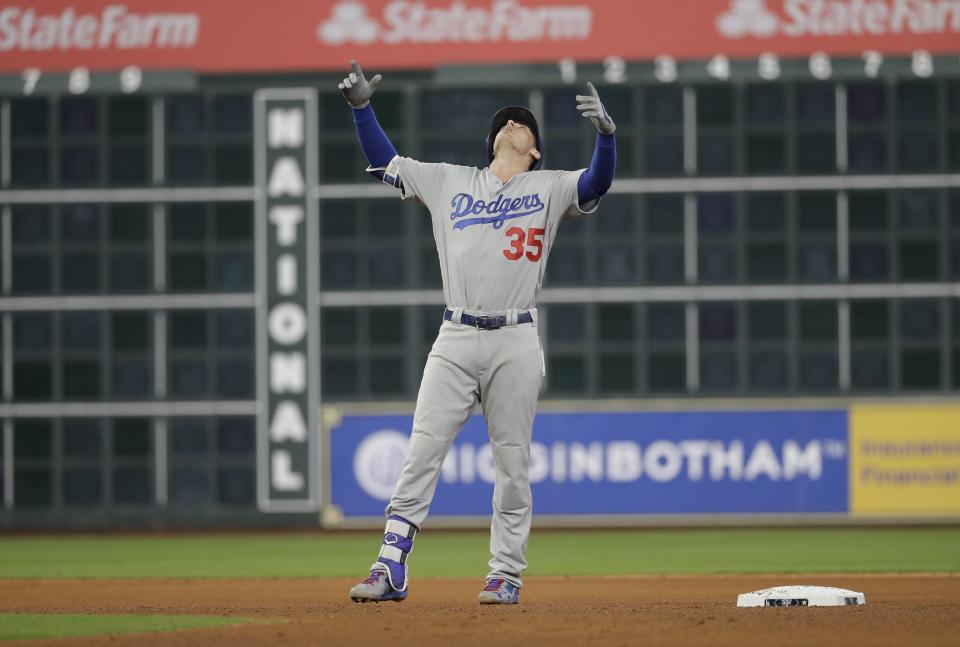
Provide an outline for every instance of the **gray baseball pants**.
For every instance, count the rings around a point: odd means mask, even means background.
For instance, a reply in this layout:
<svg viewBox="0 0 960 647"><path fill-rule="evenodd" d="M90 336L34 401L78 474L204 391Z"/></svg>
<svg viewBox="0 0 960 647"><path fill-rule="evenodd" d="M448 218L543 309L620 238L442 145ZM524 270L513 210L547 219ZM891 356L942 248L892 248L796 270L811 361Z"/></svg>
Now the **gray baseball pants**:
<svg viewBox="0 0 960 647"><path fill-rule="evenodd" d="M427 515L435 491L442 464L455 438L479 401L487 424L496 471L490 544L489 578L500 577L522 587L521 573L527 566L525 557L532 516L532 498L529 480L529 467L532 426L545 369L536 323L506 326L496 330L481 330L459 323L459 309L451 321L444 321L427 360L418 396L408 454L386 514L397 514L420 528Z"/></svg>

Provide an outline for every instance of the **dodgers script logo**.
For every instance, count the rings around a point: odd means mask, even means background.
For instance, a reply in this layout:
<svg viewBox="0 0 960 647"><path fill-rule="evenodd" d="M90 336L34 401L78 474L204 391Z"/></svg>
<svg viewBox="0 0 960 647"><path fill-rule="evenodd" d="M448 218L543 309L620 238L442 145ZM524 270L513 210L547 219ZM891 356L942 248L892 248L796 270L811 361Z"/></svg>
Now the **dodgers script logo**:
<svg viewBox="0 0 960 647"><path fill-rule="evenodd" d="M452 211L449 218L455 221L454 229L463 229L474 224L492 224L494 229L500 229L507 220L528 216L543 210L545 206L538 193L530 194L514 198L510 198L499 194L495 201L487 202L476 199L471 195L466 193L458 193L451 201ZM472 215L477 217L465 218Z"/></svg>

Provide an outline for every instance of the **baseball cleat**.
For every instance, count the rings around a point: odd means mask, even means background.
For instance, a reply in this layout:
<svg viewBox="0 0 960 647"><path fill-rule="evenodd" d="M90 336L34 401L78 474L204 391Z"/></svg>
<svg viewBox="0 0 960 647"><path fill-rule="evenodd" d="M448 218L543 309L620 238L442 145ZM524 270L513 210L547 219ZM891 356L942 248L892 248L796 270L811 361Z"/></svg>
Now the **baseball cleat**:
<svg viewBox="0 0 960 647"><path fill-rule="evenodd" d="M394 601L398 602L404 600L407 596L407 590L400 591L394 590L390 585L385 567L379 567L375 566L371 569L370 576L352 588L349 595L353 601L361 603L366 602Z"/></svg>
<svg viewBox="0 0 960 647"><path fill-rule="evenodd" d="M519 587L504 579L498 578L487 580L487 584L483 591L478 595L478 600L480 604L519 604L519 599L520 591Z"/></svg>

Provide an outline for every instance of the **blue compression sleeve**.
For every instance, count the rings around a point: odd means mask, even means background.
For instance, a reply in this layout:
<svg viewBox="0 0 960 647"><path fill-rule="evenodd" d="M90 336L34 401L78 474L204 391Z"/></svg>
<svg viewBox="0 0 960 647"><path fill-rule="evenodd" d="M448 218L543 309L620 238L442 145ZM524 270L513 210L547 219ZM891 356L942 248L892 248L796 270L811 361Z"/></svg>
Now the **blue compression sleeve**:
<svg viewBox="0 0 960 647"><path fill-rule="evenodd" d="M616 143L614 134L606 135L598 133L593 156L590 165L580 177L578 183L578 198L579 204L584 205L603 196L610 188L614 177L616 164Z"/></svg>
<svg viewBox="0 0 960 647"><path fill-rule="evenodd" d="M371 105L358 110L353 108L353 115L361 147L372 168L386 167L398 153L377 120Z"/></svg>

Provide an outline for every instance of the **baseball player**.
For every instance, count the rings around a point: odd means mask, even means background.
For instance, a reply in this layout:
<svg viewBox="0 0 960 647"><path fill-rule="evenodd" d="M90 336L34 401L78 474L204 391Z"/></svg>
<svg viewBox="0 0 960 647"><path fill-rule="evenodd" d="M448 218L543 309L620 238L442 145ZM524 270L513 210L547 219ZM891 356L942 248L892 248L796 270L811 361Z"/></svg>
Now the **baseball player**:
<svg viewBox="0 0 960 647"><path fill-rule="evenodd" d="M533 114L524 107L504 107L494 115L487 141L488 167L483 169L439 163L425 163L399 156L377 121L369 102L382 75L367 80L356 61L352 62L353 72L338 86L352 109L360 144L370 164L367 171L399 190L402 198L420 201L430 212L440 263L446 306L438 335L427 360L417 400L408 454L386 512L387 520L381 549L368 577L350 590L350 597L357 602L406 599L408 590L407 562L416 536L428 513L444 458L474 407L479 403L488 427L496 470L491 530L489 572L478 602L486 604L518 604L532 515L532 499L528 473L533 419L546 366L537 329L536 300L560 221L593 212L612 182L616 163L615 124L605 110L592 83L588 95L576 97L578 109L599 131L590 168L574 171L537 170L542 162L539 128Z"/></svg>

